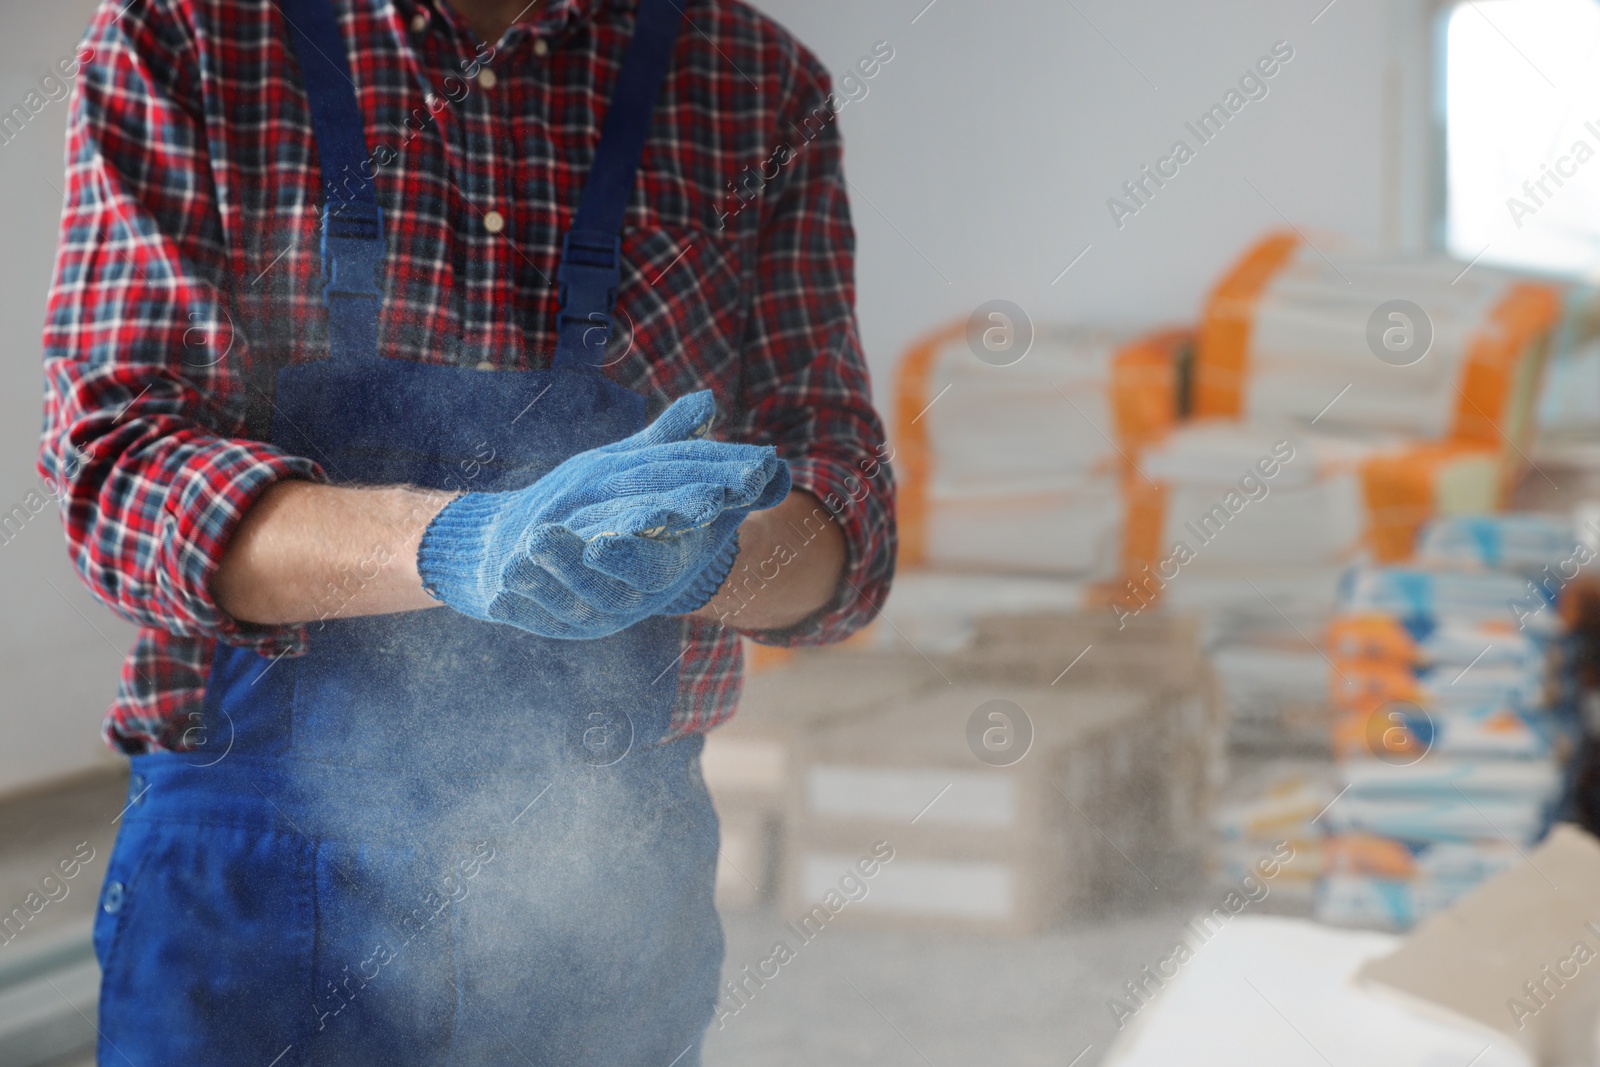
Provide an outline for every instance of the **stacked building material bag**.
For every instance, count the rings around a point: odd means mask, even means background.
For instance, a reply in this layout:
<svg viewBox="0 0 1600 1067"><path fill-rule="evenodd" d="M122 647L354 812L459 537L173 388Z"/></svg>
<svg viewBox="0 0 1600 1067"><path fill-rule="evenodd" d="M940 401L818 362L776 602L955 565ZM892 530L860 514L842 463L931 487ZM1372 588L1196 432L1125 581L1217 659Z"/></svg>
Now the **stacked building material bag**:
<svg viewBox="0 0 1600 1067"><path fill-rule="evenodd" d="M1123 523L1123 484L1131 458L1176 421L1180 376L1192 335L1171 329L1145 335L1092 329L1039 329L1025 350L998 363L974 353L966 324L958 324L924 339L907 352L898 369L895 386L895 435L902 565L1105 579L1117 572Z"/></svg>
<svg viewBox="0 0 1600 1067"><path fill-rule="evenodd" d="M1217 840L1218 873L1222 881L1234 883L1255 871L1264 858L1274 858L1281 866L1272 888L1281 900L1304 912L1310 907L1323 864L1323 837L1318 821L1337 795L1333 772L1326 761L1278 759L1253 765L1231 781L1214 818Z"/></svg>
<svg viewBox="0 0 1600 1067"><path fill-rule="evenodd" d="M912 695L944 682L931 666L919 658L869 652L829 650L799 654L777 667L747 672L738 712L731 720L708 734L701 759L702 773L719 813L721 844L716 886L721 907L749 907L773 900L784 843L788 798L794 787L797 743L830 723L863 721L902 704Z"/></svg>
<svg viewBox="0 0 1600 1067"><path fill-rule="evenodd" d="M1564 290L1441 258L1397 259L1337 250L1332 263L1296 234L1273 234L1257 244L1224 274L1208 301L1195 340L1190 394L1179 402L1189 417L1140 451L1136 477L1127 478L1122 574L1097 590L1119 618L1161 604L1207 616L1213 654L1243 742L1294 750L1325 743L1327 700L1317 680L1327 672L1320 638L1335 607L1339 577L1353 562L1402 562L1412 553L1418 530L1437 517L1499 511L1520 469L1545 356L1563 323Z"/></svg>
<svg viewBox="0 0 1600 1067"><path fill-rule="evenodd" d="M1439 520L1423 532L1417 560L1406 566L1356 568L1342 584L1340 609L1329 628L1330 698L1336 709L1334 744L1343 792L1322 821L1329 831L1317 910L1325 921L1403 928L1447 906L1491 874L1511 864L1547 831L1565 797L1569 764L1580 734L1573 666L1553 584L1538 577L1580 547L1571 521L1519 515Z"/></svg>
<svg viewBox="0 0 1600 1067"><path fill-rule="evenodd" d="M1207 303L1193 349L1192 393L1179 401L1192 420L1140 454L1140 479L1129 480L1128 523L1124 537L1126 579L1169 559L1175 539L1187 539L1198 569L1218 572L1219 581L1190 583L1198 600L1243 584L1220 573L1230 566L1336 569L1359 548L1383 562L1407 558L1419 528L1434 516L1494 511L1503 499L1526 447L1546 354L1563 325L1564 289L1479 267L1469 272L1448 258L1400 259L1340 252L1336 266L1294 234L1274 234L1259 242L1223 275ZM1271 491L1294 503L1236 526L1244 532L1212 544L1216 529ZM1304 581L1324 590L1332 586L1313 574Z"/></svg>
<svg viewBox="0 0 1600 1067"><path fill-rule="evenodd" d="M1237 740L1248 745L1300 750L1326 744L1326 662L1316 642L1335 604L1339 576L1354 562L1370 555L1379 518L1369 502L1373 470L1411 468L1411 497L1422 514L1492 508L1498 503L1501 473L1497 454L1470 445L1442 458L1436 446L1418 446L1392 434L1333 433L1319 428L1212 420L1185 424L1145 451L1139 463L1143 484L1129 494L1124 581L1108 588L1109 609L1121 620L1142 614L1158 604L1209 618L1216 665L1234 711Z"/></svg>
<svg viewBox="0 0 1600 1067"><path fill-rule="evenodd" d="M1260 598L1248 579L1271 580L1292 602L1327 613L1337 577L1354 558L1371 549L1387 514L1373 503L1374 473L1398 468L1412 472L1411 496L1419 515L1485 510L1499 503L1502 474L1496 454L1470 445L1454 450L1412 443L1392 434L1336 433L1284 423L1211 421L1188 422L1148 449L1138 464L1143 485L1131 487L1125 543L1125 591L1151 599L1173 585L1166 598L1180 608L1217 609Z"/></svg>
<svg viewBox="0 0 1600 1067"><path fill-rule="evenodd" d="M1417 440L1472 442L1507 451L1526 444L1543 361L1563 315L1564 290L1480 266L1468 271L1447 257L1397 258L1335 250L1336 265L1295 234L1274 234L1257 243L1220 281L1205 310L1196 349L1193 410L1197 417L1269 422L1288 421L1396 433Z"/></svg>

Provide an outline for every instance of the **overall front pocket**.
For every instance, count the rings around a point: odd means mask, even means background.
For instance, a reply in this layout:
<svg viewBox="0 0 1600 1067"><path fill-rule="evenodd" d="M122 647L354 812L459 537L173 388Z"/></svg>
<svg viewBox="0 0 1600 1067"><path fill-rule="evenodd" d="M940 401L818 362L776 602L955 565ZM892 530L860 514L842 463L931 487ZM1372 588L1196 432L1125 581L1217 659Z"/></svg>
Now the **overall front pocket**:
<svg viewBox="0 0 1600 1067"><path fill-rule="evenodd" d="M310 845L295 835L261 829L182 822L139 821L125 826L113 855L96 927L96 943L103 965L100 1007L101 1062L228 1065L267 1062L284 1052L278 1067L303 1067L309 1055L313 907Z"/></svg>

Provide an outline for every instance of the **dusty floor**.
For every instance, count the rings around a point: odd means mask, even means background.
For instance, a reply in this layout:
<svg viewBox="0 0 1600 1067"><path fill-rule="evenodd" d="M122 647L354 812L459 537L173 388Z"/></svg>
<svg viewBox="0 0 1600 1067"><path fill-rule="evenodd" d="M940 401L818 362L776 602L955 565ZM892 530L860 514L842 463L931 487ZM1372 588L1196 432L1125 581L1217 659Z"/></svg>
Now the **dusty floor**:
<svg viewBox="0 0 1600 1067"><path fill-rule="evenodd" d="M737 1012L712 1025L705 1050L706 1067L795 1067L818 1064L936 1067L989 1062L1015 1067L1088 1067L1101 1061L1116 1031L1106 1003L1120 984L1169 948L1176 930L1200 897L1192 886L1128 902L1123 914L1080 921L1043 936L1001 939L971 935L893 932L836 926L825 929ZM86 845L96 853L64 899L39 913L36 930L68 923L88 925L125 792L119 780L106 779L35 798L21 809L9 804L0 855L0 899L21 898L59 859ZM725 913L728 976L767 956L787 917L770 909ZM54 1067L90 1067L93 1060L84 1054Z"/></svg>
<svg viewBox="0 0 1600 1067"><path fill-rule="evenodd" d="M714 1022L705 1047L705 1067L813 1067L817 1064L934 1067L991 1063L1015 1067L1087 1067L1100 1062L1116 1030L1105 1003L1116 985L1166 950L1185 914L1175 910L1160 916L1123 919L1068 929L1042 937L1001 941L982 937L918 935L838 929L826 930L720 1028ZM773 913L749 912L725 917L730 972L766 956L782 920ZM92 1067L91 1057L60 1062L59 1067Z"/></svg>
<svg viewBox="0 0 1600 1067"><path fill-rule="evenodd" d="M1155 914L1070 927L1043 937L1000 940L985 937L826 930L720 1029L714 1022L706 1047L706 1067L753 1064L786 1067L824 1063L918 1067L991 1063L1019 1067L1087 1067L1100 1061L1116 1031L1105 1002L1119 984L1167 950L1187 912L1170 907ZM772 914L727 916L729 973L766 955L781 920Z"/></svg>

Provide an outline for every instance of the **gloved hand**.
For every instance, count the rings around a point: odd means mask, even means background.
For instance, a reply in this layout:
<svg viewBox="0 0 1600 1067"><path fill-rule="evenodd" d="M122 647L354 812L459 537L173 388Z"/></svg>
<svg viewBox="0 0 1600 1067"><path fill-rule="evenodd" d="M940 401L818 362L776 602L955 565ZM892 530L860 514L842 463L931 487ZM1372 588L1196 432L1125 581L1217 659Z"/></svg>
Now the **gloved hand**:
<svg viewBox="0 0 1600 1067"><path fill-rule="evenodd" d="M738 550L737 528L749 513L779 504L791 488L787 466L772 448L705 440L716 412L711 392L703 391L676 400L654 423L629 438L573 456L527 488L501 493L467 493L446 505L424 532L417 561L426 591L446 604L475 618L508 623L547 637L597 639L655 614L685 614L709 601L728 574Z"/></svg>

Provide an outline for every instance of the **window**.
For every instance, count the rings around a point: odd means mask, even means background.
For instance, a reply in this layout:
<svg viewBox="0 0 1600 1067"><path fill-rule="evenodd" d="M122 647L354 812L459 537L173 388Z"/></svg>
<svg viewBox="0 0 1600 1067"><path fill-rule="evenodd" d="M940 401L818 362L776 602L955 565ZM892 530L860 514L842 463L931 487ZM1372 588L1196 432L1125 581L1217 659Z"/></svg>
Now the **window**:
<svg viewBox="0 0 1600 1067"><path fill-rule="evenodd" d="M1595 0L1469 0L1446 9L1444 20L1445 243L1448 251L1460 259L1600 279L1600 3Z"/></svg>

